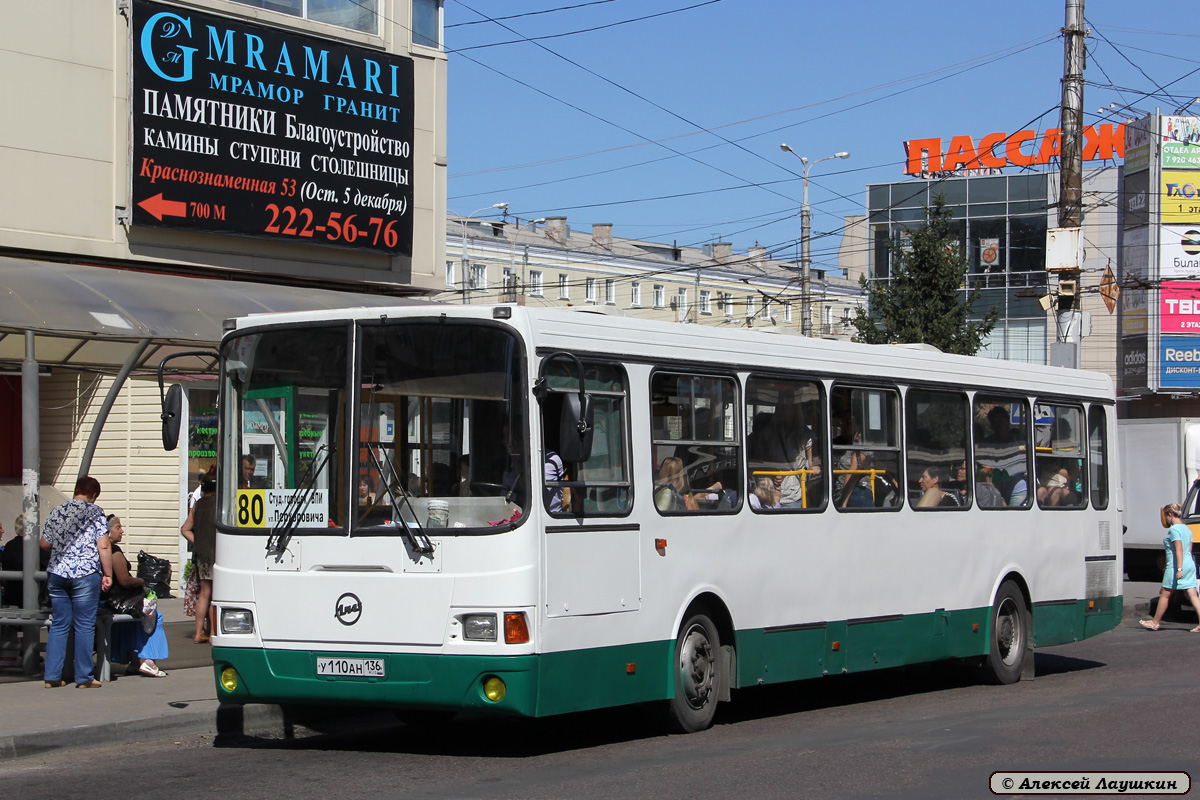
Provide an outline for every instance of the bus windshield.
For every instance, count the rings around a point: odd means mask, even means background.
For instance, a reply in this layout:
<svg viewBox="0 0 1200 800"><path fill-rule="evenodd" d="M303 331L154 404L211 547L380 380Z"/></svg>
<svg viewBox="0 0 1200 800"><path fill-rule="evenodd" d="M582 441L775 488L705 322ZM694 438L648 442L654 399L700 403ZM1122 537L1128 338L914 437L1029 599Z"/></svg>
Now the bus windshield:
<svg viewBox="0 0 1200 800"><path fill-rule="evenodd" d="M416 529L449 528L444 533L491 530L517 520L528 506L527 423L522 397L523 380L516 337L499 326L455 322L389 321L353 328L345 324L274 328L229 339L224 346L223 449L225 490L219 519L225 526L294 536L335 533L391 535Z"/></svg>

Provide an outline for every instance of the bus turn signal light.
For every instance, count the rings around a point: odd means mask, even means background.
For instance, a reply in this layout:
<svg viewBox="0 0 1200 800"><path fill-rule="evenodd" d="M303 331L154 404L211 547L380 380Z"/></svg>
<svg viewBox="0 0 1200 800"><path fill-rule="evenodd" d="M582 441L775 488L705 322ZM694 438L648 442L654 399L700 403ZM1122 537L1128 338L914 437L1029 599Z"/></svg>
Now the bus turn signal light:
<svg viewBox="0 0 1200 800"><path fill-rule="evenodd" d="M527 643L530 639L525 614L518 612L509 612L504 614L504 637L507 644Z"/></svg>
<svg viewBox="0 0 1200 800"><path fill-rule="evenodd" d="M667 540L662 538L656 538L654 541L655 548L659 555L665 555L665 551L667 546Z"/></svg>

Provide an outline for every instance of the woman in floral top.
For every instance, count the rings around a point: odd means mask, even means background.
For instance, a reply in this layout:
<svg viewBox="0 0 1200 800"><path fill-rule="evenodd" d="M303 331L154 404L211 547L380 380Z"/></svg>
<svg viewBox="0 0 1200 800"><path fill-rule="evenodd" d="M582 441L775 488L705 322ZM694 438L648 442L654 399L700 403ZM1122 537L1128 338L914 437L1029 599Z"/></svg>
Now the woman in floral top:
<svg viewBox="0 0 1200 800"><path fill-rule="evenodd" d="M46 646L44 679L46 688L62 687L66 683L61 679L68 635L73 627L75 634L74 677L76 688L100 688L103 684L93 678L93 645L100 590L110 588L112 581L111 550L104 510L94 504L101 490L99 482L88 475L77 480L73 499L51 511L43 527L40 546L51 553L47 570L52 612L52 621Z"/></svg>

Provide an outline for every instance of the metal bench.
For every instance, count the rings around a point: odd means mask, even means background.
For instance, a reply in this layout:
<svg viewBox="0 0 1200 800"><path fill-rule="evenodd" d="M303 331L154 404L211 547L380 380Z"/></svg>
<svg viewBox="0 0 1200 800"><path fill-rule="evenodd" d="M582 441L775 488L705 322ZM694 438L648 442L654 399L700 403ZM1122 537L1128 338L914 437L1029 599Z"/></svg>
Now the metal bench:
<svg viewBox="0 0 1200 800"><path fill-rule="evenodd" d="M115 614L102 607L97 613L94 646L96 679L103 681L111 681L111 631L113 623L122 622L132 622L140 619L126 614ZM49 626L51 616L48 612L34 611L13 607L2 607L0 611L0 626L11 626L37 630ZM27 635L17 655L24 675L33 675L38 671L39 657L43 650L39 636Z"/></svg>

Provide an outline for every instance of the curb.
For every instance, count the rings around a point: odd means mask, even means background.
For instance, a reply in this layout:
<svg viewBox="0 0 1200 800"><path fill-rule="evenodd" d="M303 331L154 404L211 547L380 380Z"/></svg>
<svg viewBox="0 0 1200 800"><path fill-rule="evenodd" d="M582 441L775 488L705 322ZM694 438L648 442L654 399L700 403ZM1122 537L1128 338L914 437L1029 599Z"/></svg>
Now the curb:
<svg viewBox="0 0 1200 800"><path fill-rule="evenodd" d="M281 707L277 705L251 705L245 706L219 705L214 702L210 708L155 718L78 726L66 729L0 737L0 761L8 760L68 749L80 749L110 744L138 743L159 740L166 737L263 735L280 737L291 734L295 723L289 724Z"/></svg>

